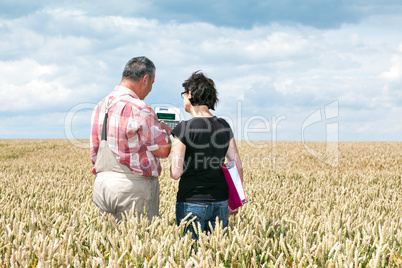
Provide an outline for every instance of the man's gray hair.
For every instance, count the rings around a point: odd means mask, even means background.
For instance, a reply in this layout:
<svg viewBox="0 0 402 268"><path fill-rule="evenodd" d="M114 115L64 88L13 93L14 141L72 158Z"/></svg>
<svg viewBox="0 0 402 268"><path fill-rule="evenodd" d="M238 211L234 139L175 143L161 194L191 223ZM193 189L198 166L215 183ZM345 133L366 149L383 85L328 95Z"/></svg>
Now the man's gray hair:
<svg viewBox="0 0 402 268"><path fill-rule="evenodd" d="M140 56L142 57L135 57L128 61L124 69L122 76L123 78L127 78L134 81L138 81L144 77L145 75L149 75L150 77L155 75L155 68L156 70L154 63L146 57L144 56Z"/></svg>

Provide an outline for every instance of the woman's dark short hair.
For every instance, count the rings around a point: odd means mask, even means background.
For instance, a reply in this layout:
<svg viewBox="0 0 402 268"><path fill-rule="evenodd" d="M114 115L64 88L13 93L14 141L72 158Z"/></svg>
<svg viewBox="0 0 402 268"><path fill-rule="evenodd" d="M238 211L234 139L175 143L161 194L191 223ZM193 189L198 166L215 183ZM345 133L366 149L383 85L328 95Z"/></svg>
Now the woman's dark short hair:
<svg viewBox="0 0 402 268"><path fill-rule="evenodd" d="M213 80L207 77L200 71L195 71L182 85L187 93L191 92L191 96L190 102L193 106L200 105L206 105L210 109L214 110L215 106L218 101L217 95L217 91Z"/></svg>
<svg viewBox="0 0 402 268"><path fill-rule="evenodd" d="M127 78L133 81L138 81L144 77L145 75L154 76L155 74L155 66L153 62L146 57L144 56L139 56L141 57L136 57L129 60L125 66L122 76L123 78Z"/></svg>

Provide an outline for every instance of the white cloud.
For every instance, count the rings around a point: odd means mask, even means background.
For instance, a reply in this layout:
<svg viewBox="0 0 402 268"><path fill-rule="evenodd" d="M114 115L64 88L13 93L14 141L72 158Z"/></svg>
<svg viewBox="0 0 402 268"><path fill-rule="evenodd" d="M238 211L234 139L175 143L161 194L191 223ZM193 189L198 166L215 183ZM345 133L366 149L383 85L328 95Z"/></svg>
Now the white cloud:
<svg viewBox="0 0 402 268"><path fill-rule="evenodd" d="M380 78L382 78L391 83L394 82L398 82L402 81L402 44L400 44L399 49L400 54L396 54L392 55L391 60L391 65L389 70L384 72L380 75Z"/></svg>
<svg viewBox="0 0 402 268"><path fill-rule="evenodd" d="M0 71L3 75L0 78L0 111L9 112L27 112L40 110L57 109L60 107L67 107L71 102L87 95L86 93L76 89L69 88L69 83L63 76L64 70L54 64L47 65L39 63L30 59L24 59L19 61L5 62L0 62Z"/></svg>
<svg viewBox="0 0 402 268"><path fill-rule="evenodd" d="M361 120L369 124L370 118L356 118L348 115L354 111L369 109L381 114L384 108L391 109L396 106L395 99L402 100L402 96L397 89L402 79L402 62L401 39L394 36L402 36L399 28L382 32L381 27L368 20L357 25L344 25L338 29L320 30L305 26L261 25L248 29L215 26L207 23L163 23L159 21L133 17L107 16L97 17L78 9L43 9L28 16L10 20L0 19L0 27L4 33L0 38L0 112L24 114L36 113L43 114L67 112L69 108L81 102L97 102L113 89L114 85L118 84L123 66L130 57L144 54L156 63L157 75L153 90L147 100L150 104L164 102L182 106L179 94L182 90L181 83L193 72L201 69L217 83L220 100L216 113L236 118L236 102L242 102L242 117L246 118L255 115L265 115L270 121L272 115L287 115L286 125L299 126L304 118L316 109L334 100L339 100L341 109L345 109L346 117L338 120L345 120L357 134ZM293 134L296 140L300 135L299 131Z"/></svg>
<svg viewBox="0 0 402 268"><path fill-rule="evenodd" d="M0 62L0 72L3 74L0 79L1 88L0 89L0 111L25 111L43 106L47 106L64 100L72 94L72 91L67 89L60 83L56 81L47 81L46 76L53 76L59 69L54 65L42 65L30 59L25 59L20 61L10 62Z"/></svg>
<svg viewBox="0 0 402 268"><path fill-rule="evenodd" d="M387 104L388 108L398 107L402 106L402 44L401 42L397 53L392 55L390 59L390 65L388 70L380 74L378 77L384 81L384 85L381 91L382 95L386 105Z"/></svg>
<svg viewBox="0 0 402 268"><path fill-rule="evenodd" d="M264 39L262 40L253 40L249 44L245 46L245 52L253 58L257 59L259 58L281 56L279 57L284 58L291 57L297 55L304 54L304 52L307 48L308 44L308 40L299 35L295 35L291 33L281 32L273 32Z"/></svg>

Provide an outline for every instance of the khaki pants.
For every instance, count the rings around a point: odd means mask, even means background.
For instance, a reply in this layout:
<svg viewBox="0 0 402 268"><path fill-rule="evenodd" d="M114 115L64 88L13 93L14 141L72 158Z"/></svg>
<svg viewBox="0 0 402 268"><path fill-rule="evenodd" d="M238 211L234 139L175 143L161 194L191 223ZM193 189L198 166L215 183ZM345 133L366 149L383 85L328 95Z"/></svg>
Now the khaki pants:
<svg viewBox="0 0 402 268"><path fill-rule="evenodd" d="M131 209L133 209L133 213L139 215L146 215L151 222L152 218L159 215L159 194L160 190L159 185L159 181L157 177L145 177L140 175L110 172L103 172L98 173L94 184L93 199L94 202L100 209L101 214L107 213L113 215L119 223L120 222L124 213L129 213Z"/></svg>

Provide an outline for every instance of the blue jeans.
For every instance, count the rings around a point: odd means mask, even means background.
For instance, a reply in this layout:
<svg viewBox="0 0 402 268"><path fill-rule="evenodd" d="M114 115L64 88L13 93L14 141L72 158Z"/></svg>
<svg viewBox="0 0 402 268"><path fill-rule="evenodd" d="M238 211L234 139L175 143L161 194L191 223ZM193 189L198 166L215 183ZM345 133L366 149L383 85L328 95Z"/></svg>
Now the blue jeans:
<svg viewBox="0 0 402 268"><path fill-rule="evenodd" d="M186 216L190 215L186 220L186 222L191 224L186 224L184 231L185 234L188 230L192 233L192 237L195 241L199 237L198 232L198 223L201 228L201 232L206 231L207 233L211 231L209 225L210 222L213 229L215 228L217 216L222 223L222 228L227 227L228 223L228 201L221 201L219 202L176 202L176 222L178 226ZM194 228L192 223L190 222L194 222L197 232Z"/></svg>

